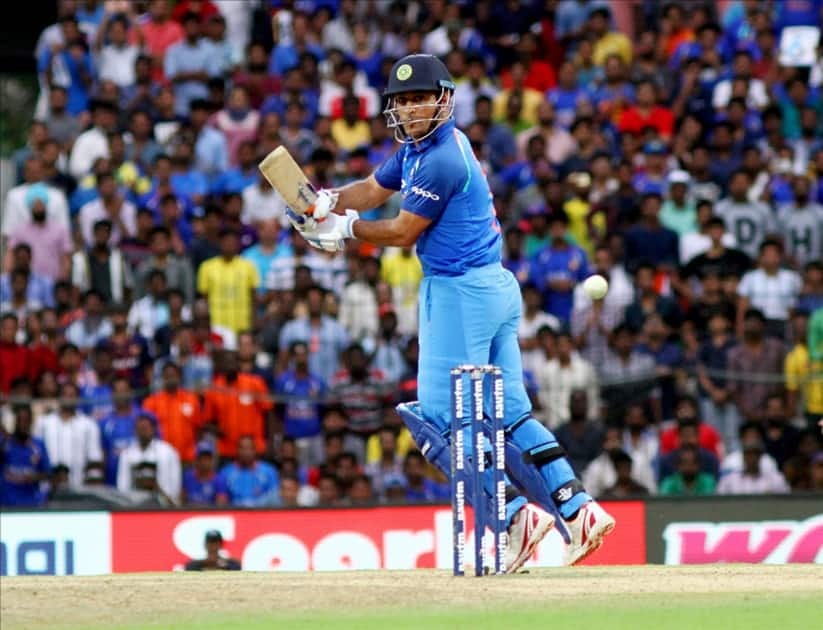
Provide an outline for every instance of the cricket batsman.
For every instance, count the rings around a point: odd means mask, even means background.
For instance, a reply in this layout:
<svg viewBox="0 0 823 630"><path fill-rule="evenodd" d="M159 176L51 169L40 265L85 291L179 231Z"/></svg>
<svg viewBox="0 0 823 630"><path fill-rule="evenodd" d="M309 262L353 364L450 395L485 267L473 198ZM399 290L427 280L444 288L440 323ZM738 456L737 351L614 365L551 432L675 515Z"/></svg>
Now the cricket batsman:
<svg viewBox="0 0 823 630"><path fill-rule="evenodd" d="M380 246L416 247L425 274L419 291L419 403L397 407L426 458L450 477L450 369L461 364L493 364L503 368L507 471L513 484L506 495L509 544L506 560L507 572L516 572L529 558L540 541L555 524L567 540L566 564L575 564L598 548L616 523L582 488L554 435L532 416L530 403L523 382L517 332L521 311L521 293L515 277L501 265L502 238L489 185L465 135L457 129L453 118L455 86L444 64L433 55L413 54L398 60L392 69L384 95L389 98L384 114L401 148L369 177L335 189L321 190L310 216L292 222L312 246L333 252L343 248L344 239L355 238ZM380 206L397 190L403 197L402 208L396 218L373 221L359 220L358 212ZM490 500L493 495L492 472L487 469L484 486Z"/></svg>

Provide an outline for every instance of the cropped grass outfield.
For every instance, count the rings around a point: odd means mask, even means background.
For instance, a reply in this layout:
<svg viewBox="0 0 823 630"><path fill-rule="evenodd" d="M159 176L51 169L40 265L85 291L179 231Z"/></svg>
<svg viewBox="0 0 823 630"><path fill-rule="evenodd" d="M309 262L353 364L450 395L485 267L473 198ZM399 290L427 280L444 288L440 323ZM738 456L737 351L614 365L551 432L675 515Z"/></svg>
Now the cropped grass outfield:
<svg viewBox="0 0 823 630"><path fill-rule="evenodd" d="M0 580L0 625L5 630L30 629L115 630L204 628L211 630L260 630L272 628L448 629L521 628L636 630L640 628L681 630L736 629L811 629L823 627L823 565L706 565L694 567L594 567L543 569L520 575L479 578L453 578L448 571L371 571L336 573L181 573L121 575L92 577L5 577Z"/></svg>

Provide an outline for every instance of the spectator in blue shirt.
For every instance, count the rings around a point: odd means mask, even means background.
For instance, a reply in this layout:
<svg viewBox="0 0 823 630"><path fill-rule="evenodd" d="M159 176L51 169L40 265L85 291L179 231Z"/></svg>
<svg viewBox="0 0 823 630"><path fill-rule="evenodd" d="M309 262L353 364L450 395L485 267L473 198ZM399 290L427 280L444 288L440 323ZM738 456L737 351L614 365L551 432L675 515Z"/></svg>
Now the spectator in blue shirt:
<svg viewBox="0 0 823 630"><path fill-rule="evenodd" d="M165 54L164 65L165 76L174 84L175 106L176 114L184 116L188 114L190 102L196 98L208 98L209 94L207 86L208 79L219 76L224 66L214 46L205 38L201 37L201 19L196 13L187 13L183 18L183 24L185 39L169 47Z"/></svg>
<svg viewBox="0 0 823 630"><path fill-rule="evenodd" d="M88 50L88 46L82 38L75 38L64 45L58 44L44 50L38 61L38 71L46 77L49 83L53 82L65 89L68 97L66 109L70 114L75 116L87 110L90 90L95 78L91 57Z"/></svg>
<svg viewBox="0 0 823 630"><path fill-rule="evenodd" d="M208 440L201 440L196 447L194 465L184 473L182 495L182 503L189 505L227 505L229 500L229 494L224 477L216 473L216 449L214 443Z"/></svg>
<svg viewBox="0 0 823 630"><path fill-rule="evenodd" d="M10 436L0 438L0 506L38 506L45 502L46 496L39 485L41 481L47 479L50 471L50 464L45 445L41 440L31 436L32 412L28 405L14 405L15 424L14 431Z"/></svg>
<svg viewBox="0 0 823 630"><path fill-rule="evenodd" d="M239 438L237 446L237 459L235 463L229 464L222 469L219 475L227 490L230 504L236 506L253 507L273 506L279 504L279 474L273 466L257 459L254 437L250 435L246 435Z"/></svg>
<svg viewBox="0 0 823 630"><path fill-rule="evenodd" d="M194 148L194 164L196 169L211 180L228 169L229 165L229 153L227 139L222 131L206 123L212 113L212 107L209 101L205 99L196 99L191 102L190 109L190 123L196 138Z"/></svg>
<svg viewBox="0 0 823 630"><path fill-rule="evenodd" d="M406 482L406 501L411 502L433 502L443 500L449 496L449 489L448 484L439 484L426 476L426 462L424 457L418 450L413 450L406 455L403 466L403 472Z"/></svg>
<svg viewBox="0 0 823 630"><path fill-rule="evenodd" d="M293 12L291 26L291 39L282 41L275 47L270 58L269 74L276 75L282 75L288 70L298 66L302 54L306 52L312 53L317 59L322 60L325 56L325 50L308 39L309 31L309 22L306 14L299 12Z"/></svg>
<svg viewBox="0 0 823 630"><path fill-rule="evenodd" d="M626 232L624 256L625 264L628 270L633 272L641 260L646 260L657 266L663 265L677 266L679 258L679 240L676 232L662 226L659 220L659 215L662 205L662 196L655 192L648 192L643 197L640 221Z"/></svg>
<svg viewBox="0 0 823 630"><path fill-rule="evenodd" d="M540 288L544 302L544 310L564 322L569 322L573 303L573 294L576 284L588 277L588 263L586 254L583 249L570 243L566 238L569 222L568 216L561 210L556 210L549 217L549 233L552 241L549 246L540 250L531 260L530 281Z"/></svg>
<svg viewBox="0 0 823 630"><path fill-rule="evenodd" d="M322 397L327 393L327 386L320 377L309 370L309 350L305 341L294 341L289 348L290 368L281 374L274 383L274 392L286 399L280 404L285 436L295 438L298 448L302 451L309 450L314 456L309 458L314 464L322 452L321 419L321 407Z"/></svg>
<svg viewBox="0 0 823 630"><path fill-rule="evenodd" d="M112 383L112 394L114 405L114 409L99 421L101 444L105 459L105 479L107 484L116 486L119 459L120 453L133 441L135 433L138 409L134 406L132 391L128 377L118 375Z"/></svg>
<svg viewBox="0 0 823 630"><path fill-rule="evenodd" d="M556 122L568 130L577 116L579 108L590 103L591 99L587 90L577 85L577 71L573 61L565 61L560 67L558 75L558 85L548 90L545 98L554 105Z"/></svg>
<svg viewBox="0 0 823 630"><path fill-rule="evenodd" d="M241 193L245 188L257 184L259 171L258 166L259 161L256 154L256 141L246 140L239 143L237 154L238 166L224 171L213 182L211 188L212 194L221 195L229 193Z"/></svg>

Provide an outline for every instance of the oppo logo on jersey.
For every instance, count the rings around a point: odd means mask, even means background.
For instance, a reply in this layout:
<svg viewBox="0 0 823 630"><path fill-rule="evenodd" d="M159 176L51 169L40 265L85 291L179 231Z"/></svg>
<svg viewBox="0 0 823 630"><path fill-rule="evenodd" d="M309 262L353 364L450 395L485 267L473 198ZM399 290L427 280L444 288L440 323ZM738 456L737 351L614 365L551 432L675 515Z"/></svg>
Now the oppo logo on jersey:
<svg viewBox="0 0 823 630"><path fill-rule="evenodd" d="M422 196L422 197L436 201L440 200L440 196L436 194L420 188L416 186L411 186L411 192L418 195Z"/></svg>

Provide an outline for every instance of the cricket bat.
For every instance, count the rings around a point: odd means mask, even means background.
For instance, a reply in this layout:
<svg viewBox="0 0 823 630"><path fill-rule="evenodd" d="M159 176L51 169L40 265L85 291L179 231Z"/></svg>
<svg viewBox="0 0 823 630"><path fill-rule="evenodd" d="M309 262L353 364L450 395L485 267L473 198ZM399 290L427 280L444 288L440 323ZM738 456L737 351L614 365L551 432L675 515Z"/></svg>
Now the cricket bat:
<svg viewBox="0 0 823 630"><path fill-rule="evenodd" d="M270 184L283 198L291 210L298 215L305 215L312 207L317 197L317 192L302 170L284 146L279 146L267 155L259 165L259 169Z"/></svg>

